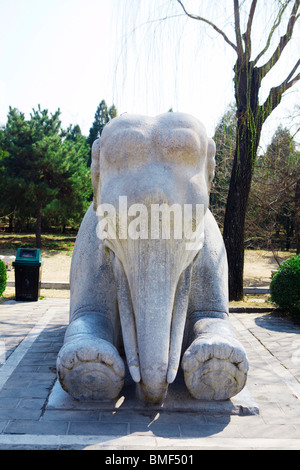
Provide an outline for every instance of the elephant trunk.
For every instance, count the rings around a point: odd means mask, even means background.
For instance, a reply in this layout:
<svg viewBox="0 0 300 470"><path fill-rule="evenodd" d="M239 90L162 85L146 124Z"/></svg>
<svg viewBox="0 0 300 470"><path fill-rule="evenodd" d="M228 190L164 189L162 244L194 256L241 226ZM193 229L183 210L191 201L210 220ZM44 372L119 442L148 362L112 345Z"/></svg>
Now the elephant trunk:
<svg viewBox="0 0 300 470"><path fill-rule="evenodd" d="M133 250L128 249L126 259L121 263L118 258L114 257L113 265L117 284L119 308L125 350L128 364L132 377L138 384L139 396L143 401L157 403L162 401L167 391L168 385L175 379L179 365L188 301L191 270L191 265L182 272L180 268L180 256L176 259L168 253L172 253L164 243L159 245L154 249L145 243L138 243L138 253L136 253L137 244Z"/></svg>
<svg viewBox="0 0 300 470"><path fill-rule="evenodd" d="M182 274L178 282L170 283L165 283L163 278L156 272L157 277L147 288L147 292L142 291L141 301L135 308L136 315L137 335L141 376L138 388L140 398L144 401L158 403L162 401L166 394L168 385L174 381L179 367L188 300L190 270Z"/></svg>

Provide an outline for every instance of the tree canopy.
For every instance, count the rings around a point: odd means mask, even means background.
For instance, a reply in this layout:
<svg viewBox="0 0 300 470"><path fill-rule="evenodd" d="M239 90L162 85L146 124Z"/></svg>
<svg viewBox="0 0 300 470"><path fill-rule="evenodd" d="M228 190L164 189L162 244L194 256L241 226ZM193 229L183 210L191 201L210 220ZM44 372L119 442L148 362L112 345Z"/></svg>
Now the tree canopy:
<svg viewBox="0 0 300 470"><path fill-rule="evenodd" d="M6 125L0 129L0 217L5 217L9 219L9 230L30 230L34 220L37 247L41 247L41 239L42 227L47 230L56 229L65 230L66 226L78 228L84 214L92 200L92 189L89 166L90 150L93 141L100 136L104 126L108 121L117 115L117 110L113 104L109 109L103 99L96 110L95 119L88 137L83 136L79 125L71 125L66 129L62 128L60 109L53 113L39 107L32 110L28 120L22 112L15 108L9 108Z"/></svg>

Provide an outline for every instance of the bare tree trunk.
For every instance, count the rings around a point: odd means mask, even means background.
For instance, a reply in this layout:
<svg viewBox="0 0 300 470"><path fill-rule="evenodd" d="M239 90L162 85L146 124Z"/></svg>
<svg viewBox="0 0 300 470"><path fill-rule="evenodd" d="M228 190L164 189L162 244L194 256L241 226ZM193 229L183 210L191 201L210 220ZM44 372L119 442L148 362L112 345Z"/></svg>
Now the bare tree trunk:
<svg viewBox="0 0 300 470"><path fill-rule="evenodd" d="M14 214L15 216L14 212L10 214L9 217L9 226L8 230L9 232L13 232L14 218Z"/></svg>
<svg viewBox="0 0 300 470"><path fill-rule="evenodd" d="M243 295L244 243L245 220L254 167L262 125L258 104L258 91L260 84L259 70L250 63L244 62L238 59L235 68L235 95L237 107L237 120L236 145L225 214L223 236L227 252L229 271L229 294L230 300L243 300Z"/></svg>
<svg viewBox="0 0 300 470"><path fill-rule="evenodd" d="M36 224L36 246L37 248L41 248L42 246L41 233L41 229L42 211L42 205L40 201L38 201L37 213Z"/></svg>
<svg viewBox="0 0 300 470"><path fill-rule="evenodd" d="M241 300L243 297L243 281L244 259L244 237L245 221L253 171L257 147L256 140L256 129L252 130L248 123L239 118L237 132L237 148L236 148L225 213L223 236L227 252L229 271L229 296L231 300Z"/></svg>
<svg viewBox="0 0 300 470"><path fill-rule="evenodd" d="M296 253L300 255L300 182L298 179L296 186L295 194L295 198L294 223L295 234L296 244Z"/></svg>

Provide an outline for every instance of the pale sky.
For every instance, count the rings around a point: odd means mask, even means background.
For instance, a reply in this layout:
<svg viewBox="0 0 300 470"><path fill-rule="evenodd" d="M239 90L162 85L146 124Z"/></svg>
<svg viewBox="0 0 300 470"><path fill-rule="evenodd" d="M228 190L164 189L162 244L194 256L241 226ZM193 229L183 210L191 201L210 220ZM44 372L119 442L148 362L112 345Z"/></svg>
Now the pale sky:
<svg viewBox="0 0 300 470"><path fill-rule="evenodd" d="M156 115L169 110L188 112L201 120L207 128L209 135L213 135L216 124L230 103L234 101L232 77L232 70L235 58L234 51L211 29L200 29L199 22L180 16L163 20L167 16L179 15L183 12L175 0L0 0L0 30L1 52L0 85L0 124L5 124L9 106L16 107L28 117L32 109L40 105L52 112L61 109L63 126L79 124L84 134L88 135L98 105L103 98L109 106L114 103L120 115L125 112ZM289 125L288 115L292 114L294 105L300 102L299 97L300 86L293 87L269 121L265 132L267 140L272 130L280 124ZM296 30L295 39L281 69L284 79L292 56L292 66L299 56L299 26ZM186 5L192 7L208 0L186 0ZM280 72L276 71L270 86L276 85ZM273 0L259 0L271 4ZM231 7L232 1L224 0ZM234 41L230 27L228 31Z"/></svg>

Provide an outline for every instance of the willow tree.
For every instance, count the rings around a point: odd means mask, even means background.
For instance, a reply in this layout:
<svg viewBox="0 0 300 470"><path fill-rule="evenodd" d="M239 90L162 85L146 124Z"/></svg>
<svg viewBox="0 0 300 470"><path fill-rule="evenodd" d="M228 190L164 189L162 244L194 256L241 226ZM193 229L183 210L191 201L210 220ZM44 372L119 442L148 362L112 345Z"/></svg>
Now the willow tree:
<svg viewBox="0 0 300 470"><path fill-rule="evenodd" d="M236 52L236 59L234 67L234 83L237 114L236 143L233 164L225 213L223 235L228 256L229 270L229 283L230 299L239 301L243 296L244 238L245 218L252 177L263 124L280 102L284 93L294 85L300 78L299 67L300 61L298 57L281 84L270 88L268 96L262 104L258 101L262 81L278 62L281 58L283 52L292 37L295 25L299 17L299 8L300 0L277 1L277 10L275 19L267 33L265 46L253 57L252 52L256 37L253 32L254 20L258 20L257 0L246 2L232 1L232 15L234 24L235 38L231 39L221 28L207 18L191 13L187 10L185 1L177 0L186 15L191 19L207 24L223 37L224 41ZM246 24L243 30L241 24L241 4L244 9L248 7ZM274 48L275 33L280 28L284 27L284 33L280 38Z"/></svg>

